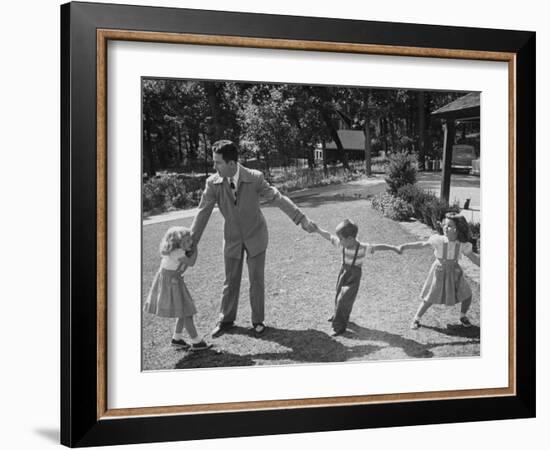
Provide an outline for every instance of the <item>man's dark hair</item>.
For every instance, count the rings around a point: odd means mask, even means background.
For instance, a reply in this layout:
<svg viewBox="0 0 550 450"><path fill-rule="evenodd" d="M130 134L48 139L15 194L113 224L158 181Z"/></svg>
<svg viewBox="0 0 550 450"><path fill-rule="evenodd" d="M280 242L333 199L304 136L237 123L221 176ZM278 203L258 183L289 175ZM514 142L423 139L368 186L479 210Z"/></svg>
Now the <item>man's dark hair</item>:
<svg viewBox="0 0 550 450"><path fill-rule="evenodd" d="M357 236L358 232L358 226L350 220L349 219L345 219L344 221L339 224L336 228L336 234L344 238L352 237L354 238Z"/></svg>
<svg viewBox="0 0 550 450"><path fill-rule="evenodd" d="M223 159L226 163L233 161L237 162L238 158L238 150L236 146L232 141L228 140L219 140L214 143L212 147L213 152L221 155Z"/></svg>

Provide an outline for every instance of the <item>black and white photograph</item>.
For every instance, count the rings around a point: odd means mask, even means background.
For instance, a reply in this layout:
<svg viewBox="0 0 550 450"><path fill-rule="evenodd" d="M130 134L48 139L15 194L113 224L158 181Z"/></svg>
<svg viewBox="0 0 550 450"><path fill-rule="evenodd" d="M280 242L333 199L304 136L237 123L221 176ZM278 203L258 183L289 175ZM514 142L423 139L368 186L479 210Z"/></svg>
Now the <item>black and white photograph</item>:
<svg viewBox="0 0 550 450"><path fill-rule="evenodd" d="M480 105L484 92L357 86L290 84L245 81L165 78L141 77L142 223L141 350L143 371L477 357L481 354L480 280L481 208L480 181Z"/></svg>

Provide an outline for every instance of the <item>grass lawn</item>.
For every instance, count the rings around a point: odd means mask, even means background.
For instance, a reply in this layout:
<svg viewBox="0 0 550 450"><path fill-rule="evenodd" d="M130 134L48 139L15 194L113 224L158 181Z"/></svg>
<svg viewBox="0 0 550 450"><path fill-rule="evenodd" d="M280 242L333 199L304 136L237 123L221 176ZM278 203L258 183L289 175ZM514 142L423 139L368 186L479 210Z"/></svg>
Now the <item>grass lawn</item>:
<svg viewBox="0 0 550 450"><path fill-rule="evenodd" d="M334 307L335 284L342 255L317 234L309 235L296 226L278 208L264 207L263 211L268 223L270 238L266 261L266 324L269 328L261 338L255 338L251 332L247 269L245 264L236 326L231 332L211 341L214 345L212 350L195 354L176 350L169 346L175 319L163 319L146 313L142 314L143 370L356 361L475 356L480 354L479 284L471 283L474 297L469 316L475 326L468 329L458 326L459 307L433 306L423 318L423 327L418 330L410 330L409 325L419 303L418 295L433 260L433 255L430 249L410 251L401 256L386 251L368 256L364 264L360 290L352 313L348 330L344 335L333 338L328 320ZM417 239L397 223L382 216L371 208L367 199L357 197L356 188L348 194L341 186L314 196L305 196L296 201L306 214L324 228L332 231L341 220L347 217L359 224L359 239L366 242L399 244ZM223 217L218 212L214 212L199 245L199 257L195 267L187 270L185 278L198 310L195 321L199 333L208 336L217 321L224 275L222 244ZM143 303L159 263L158 244L166 229L174 225L190 226L190 219L148 225L143 228Z"/></svg>

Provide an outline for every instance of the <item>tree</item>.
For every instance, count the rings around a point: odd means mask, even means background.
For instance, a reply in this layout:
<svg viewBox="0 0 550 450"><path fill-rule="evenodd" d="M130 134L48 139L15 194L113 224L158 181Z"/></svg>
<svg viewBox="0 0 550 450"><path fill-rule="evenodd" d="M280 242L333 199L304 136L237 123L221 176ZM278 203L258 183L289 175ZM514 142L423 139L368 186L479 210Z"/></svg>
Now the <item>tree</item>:
<svg viewBox="0 0 550 450"><path fill-rule="evenodd" d="M243 131L242 137L255 151L258 156L262 155L266 168L267 174L269 174L271 157L276 156L282 159L283 166L288 164L289 156L296 148L297 130L290 122L288 113L293 103L293 99L285 99L283 93L285 85L274 86L270 85L254 85L247 90L238 115L240 125Z"/></svg>

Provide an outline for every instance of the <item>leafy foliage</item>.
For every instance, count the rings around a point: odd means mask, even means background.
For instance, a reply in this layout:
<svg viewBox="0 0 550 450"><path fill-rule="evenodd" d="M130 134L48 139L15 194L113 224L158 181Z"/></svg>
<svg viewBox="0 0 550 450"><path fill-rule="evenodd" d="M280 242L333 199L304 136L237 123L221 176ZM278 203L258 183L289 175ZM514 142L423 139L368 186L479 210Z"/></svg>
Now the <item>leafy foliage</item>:
<svg viewBox="0 0 550 450"><path fill-rule="evenodd" d="M424 156L434 157L441 146L442 134L438 121L430 121L430 112L464 93L410 91L402 89L383 89L285 84L219 82L213 81L162 79L144 79L142 84L143 126L143 167L148 176L153 176L159 171L186 167L200 161L203 169L208 167L212 143L219 139L230 139L239 143L245 159L261 158L287 165L297 158L306 158L311 169L315 165L314 149L323 142L335 141L338 148L337 159L348 168L347 154L337 135L339 129L363 130L365 138L365 156L369 158L377 152L388 154L399 152L417 153L422 163ZM371 167L367 164L367 174Z"/></svg>
<svg viewBox="0 0 550 450"><path fill-rule="evenodd" d="M413 210L411 205L402 199L386 192L373 197L371 205L375 209L380 211L385 216L393 220L401 221L408 220L413 214Z"/></svg>
<svg viewBox="0 0 550 450"><path fill-rule="evenodd" d="M160 212L186 208L197 205L201 195L202 190L200 186L204 185L204 179L200 178L193 180L177 174L165 174L151 178L143 184L143 190L142 195L144 212Z"/></svg>
<svg viewBox="0 0 550 450"><path fill-rule="evenodd" d="M417 168L416 170L416 159L411 155L403 153L397 153L390 156L386 171L386 175L385 180L388 186L388 192L395 195L401 187L410 184L414 184L416 181Z"/></svg>

